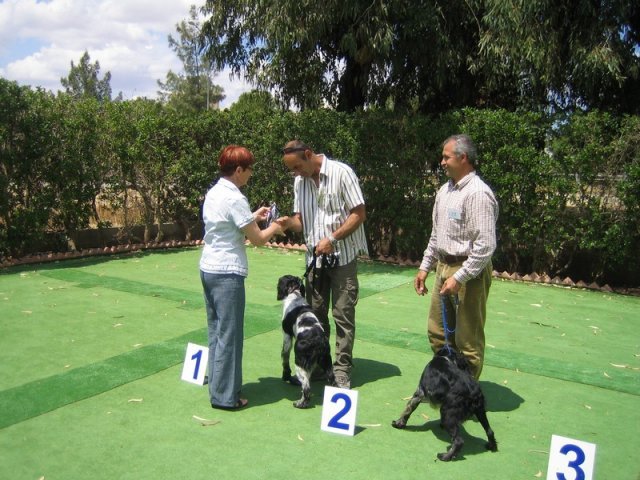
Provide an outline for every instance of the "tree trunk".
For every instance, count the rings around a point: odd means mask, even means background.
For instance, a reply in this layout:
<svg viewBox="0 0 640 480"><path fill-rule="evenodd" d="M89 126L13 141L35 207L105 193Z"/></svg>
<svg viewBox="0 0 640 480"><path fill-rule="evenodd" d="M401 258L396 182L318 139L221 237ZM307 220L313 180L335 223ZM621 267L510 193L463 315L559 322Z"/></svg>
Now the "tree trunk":
<svg viewBox="0 0 640 480"><path fill-rule="evenodd" d="M346 61L345 71L340 80L340 89L337 110L345 112L352 112L365 106L368 81L368 76L370 68L370 64L361 65L353 58L348 57Z"/></svg>

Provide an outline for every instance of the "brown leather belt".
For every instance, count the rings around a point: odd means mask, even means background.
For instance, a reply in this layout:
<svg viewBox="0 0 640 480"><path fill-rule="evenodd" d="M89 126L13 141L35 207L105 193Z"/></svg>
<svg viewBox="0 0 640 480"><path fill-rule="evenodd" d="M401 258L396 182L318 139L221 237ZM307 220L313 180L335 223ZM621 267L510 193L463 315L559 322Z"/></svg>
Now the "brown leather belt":
<svg viewBox="0 0 640 480"><path fill-rule="evenodd" d="M442 262L448 265L454 265L452 264L462 263L467 260L468 256L462 256L446 255L441 258L441 262Z"/></svg>

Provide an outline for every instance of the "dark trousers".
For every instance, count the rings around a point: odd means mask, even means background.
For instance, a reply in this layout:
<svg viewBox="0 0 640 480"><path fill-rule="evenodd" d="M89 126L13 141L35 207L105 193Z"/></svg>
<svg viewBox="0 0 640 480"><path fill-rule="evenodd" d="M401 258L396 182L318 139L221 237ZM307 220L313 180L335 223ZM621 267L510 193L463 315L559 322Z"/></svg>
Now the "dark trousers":
<svg viewBox="0 0 640 480"><path fill-rule="evenodd" d="M353 364L352 358L356 327L355 322L355 307L358 301L359 289L357 274L357 261L355 260L346 265L313 270L306 279L307 300L315 311L325 331L325 335L329 338L331 329L328 317L329 305L335 323L336 334L334 372L338 375L342 373L350 377Z"/></svg>

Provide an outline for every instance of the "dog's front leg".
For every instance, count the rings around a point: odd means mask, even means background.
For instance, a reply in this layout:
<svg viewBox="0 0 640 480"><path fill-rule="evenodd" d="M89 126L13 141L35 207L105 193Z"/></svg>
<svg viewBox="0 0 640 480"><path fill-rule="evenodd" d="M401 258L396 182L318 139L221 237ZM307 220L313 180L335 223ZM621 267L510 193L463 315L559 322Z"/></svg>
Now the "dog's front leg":
<svg viewBox="0 0 640 480"><path fill-rule="evenodd" d="M310 373L300 367L296 366L296 375L301 384L302 391L302 395L300 399L292 404L297 408L308 408L310 400L311 395L310 378Z"/></svg>
<svg viewBox="0 0 640 480"><path fill-rule="evenodd" d="M420 387L419 387L407 404L403 412L398 420L392 421L392 426L396 428L401 429L405 428L406 423L411 415L415 410L419 404L423 401L424 397L424 393Z"/></svg>
<svg viewBox="0 0 640 480"><path fill-rule="evenodd" d="M283 337L283 343L281 355L283 372L282 375L282 380L289 382L295 385L299 385L299 381L291 375L290 360L290 353L292 346L292 340L291 336L284 332Z"/></svg>

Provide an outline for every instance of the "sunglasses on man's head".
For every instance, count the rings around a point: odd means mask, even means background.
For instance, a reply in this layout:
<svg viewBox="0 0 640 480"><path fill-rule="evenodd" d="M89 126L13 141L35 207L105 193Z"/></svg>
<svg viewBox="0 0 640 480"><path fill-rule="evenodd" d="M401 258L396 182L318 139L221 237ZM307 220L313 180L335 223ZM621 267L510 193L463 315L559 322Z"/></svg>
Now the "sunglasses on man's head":
<svg viewBox="0 0 640 480"><path fill-rule="evenodd" d="M311 149L307 146L302 146L300 147L287 147L282 150L283 155L287 155L295 152L299 152L301 151L303 152Z"/></svg>

